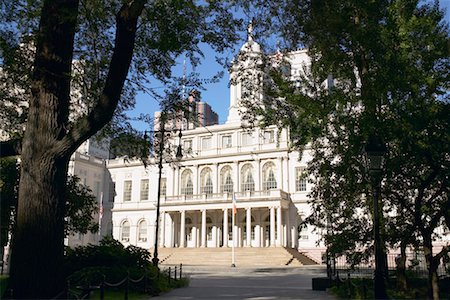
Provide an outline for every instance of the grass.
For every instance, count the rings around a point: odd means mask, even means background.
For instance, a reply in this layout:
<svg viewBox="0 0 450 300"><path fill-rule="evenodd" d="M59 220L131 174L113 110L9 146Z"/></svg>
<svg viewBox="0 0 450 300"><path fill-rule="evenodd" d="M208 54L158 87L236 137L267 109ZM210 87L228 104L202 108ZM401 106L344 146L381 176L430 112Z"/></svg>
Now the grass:
<svg viewBox="0 0 450 300"><path fill-rule="evenodd" d="M9 278L7 275L0 275L0 297L1 299L4 293L5 293Z"/></svg>

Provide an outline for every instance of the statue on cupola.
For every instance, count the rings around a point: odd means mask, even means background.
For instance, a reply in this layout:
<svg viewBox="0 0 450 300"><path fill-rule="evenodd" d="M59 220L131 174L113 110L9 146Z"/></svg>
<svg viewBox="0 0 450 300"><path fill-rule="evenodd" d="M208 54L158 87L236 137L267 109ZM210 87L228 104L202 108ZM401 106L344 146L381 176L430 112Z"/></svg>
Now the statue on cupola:
<svg viewBox="0 0 450 300"><path fill-rule="evenodd" d="M252 20L247 27L247 40L242 46L238 54L233 61L230 70L230 104L228 117L226 123L242 123L242 113L246 110L242 102L249 101L253 102L262 100L262 85L263 73L262 69L263 63L263 53L259 44L254 40L253 31L254 22Z"/></svg>

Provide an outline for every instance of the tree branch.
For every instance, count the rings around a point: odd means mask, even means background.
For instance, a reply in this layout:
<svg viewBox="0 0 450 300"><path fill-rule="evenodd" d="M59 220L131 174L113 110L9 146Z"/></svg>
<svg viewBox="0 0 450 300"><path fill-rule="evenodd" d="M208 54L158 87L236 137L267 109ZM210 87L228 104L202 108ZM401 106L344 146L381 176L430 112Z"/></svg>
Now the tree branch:
<svg viewBox="0 0 450 300"><path fill-rule="evenodd" d="M110 66L103 90L96 104L88 115L78 120L62 141L69 154L73 152L83 142L107 124L111 120L120 99L122 91L131 63L132 57L134 50L138 19L144 7L146 0L128 0L121 8L116 17L116 22L117 26L116 31L115 44L112 57L110 62Z"/></svg>

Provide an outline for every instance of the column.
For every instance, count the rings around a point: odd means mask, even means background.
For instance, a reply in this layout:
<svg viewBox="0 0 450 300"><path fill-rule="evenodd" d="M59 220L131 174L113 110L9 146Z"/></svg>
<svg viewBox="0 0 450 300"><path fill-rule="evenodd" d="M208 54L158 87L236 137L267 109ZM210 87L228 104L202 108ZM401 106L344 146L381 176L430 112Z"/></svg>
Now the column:
<svg viewBox="0 0 450 300"><path fill-rule="evenodd" d="M275 211L274 207L270 207L270 246L273 247L275 246Z"/></svg>
<svg viewBox="0 0 450 300"><path fill-rule="evenodd" d="M256 247L261 247L261 231L260 227L261 228L260 224L257 224L255 227L255 241Z"/></svg>
<svg viewBox="0 0 450 300"><path fill-rule="evenodd" d="M185 231L185 212L183 209L181 212L180 229L180 247L183 248L185 247L186 234Z"/></svg>
<svg viewBox="0 0 450 300"><path fill-rule="evenodd" d="M214 172L215 176L214 177L215 179L213 183L213 192L215 193L219 193L221 192L220 187L219 167L219 166L216 162L214 165Z"/></svg>
<svg viewBox="0 0 450 300"><path fill-rule="evenodd" d="M276 245L278 246L282 246L282 209L280 205L278 208L277 206L277 221L276 219L277 227L277 238Z"/></svg>
<svg viewBox="0 0 450 300"><path fill-rule="evenodd" d="M201 213L202 213L201 218L201 247L206 247L206 210L202 210Z"/></svg>
<svg viewBox="0 0 450 300"><path fill-rule="evenodd" d="M199 175L199 165L195 165L194 167L193 176L192 181L193 179L193 194L196 195L200 194L199 191L199 179L198 181Z"/></svg>
<svg viewBox="0 0 450 300"><path fill-rule="evenodd" d="M279 157L277 160L277 167L276 165L277 173L277 189L283 189L283 182L282 165L282 157Z"/></svg>
<svg viewBox="0 0 450 300"><path fill-rule="evenodd" d="M222 211L224 212L223 217L223 247L228 247L228 209L226 208Z"/></svg>
<svg viewBox="0 0 450 300"><path fill-rule="evenodd" d="M165 220L165 212L161 212L161 218L160 222L162 222L158 225L160 225L160 247L165 247Z"/></svg>
<svg viewBox="0 0 450 300"><path fill-rule="evenodd" d="M238 161L234 161L234 168L235 172L234 185L233 191L235 192L239 192L239 171L240 173L239 167L239 163Z"/></svg>
<svg viewBox="0 0 450 300"><path fill-rule="evenodd" d="M212 227L212 247L217 247L217 236L218 238L217 231L217 226L214 224Z"/></svg>
<svg viewBox="0 0 450 300"><path fill-rule="evenodd" d="M293 230L293 245L296 250L298 247L298 216L299 215L295 214L295 217L292 228Z"/></svg>
<svg viewBox="0 0 450 300"><path fill-rule="evenodd" d="M247 247L251 247L251 209L250 207L246 209L246 245Z"/></svg>
<svg viewBox="0 0 450 300"><path fill-rule="evenodd" d="M283 190L287 191L285 192L289 192L291 191L290 184L290 180L289 163L289 154L285 157L283 161L284 163L283 173L285 177L284 176L283 185Z"/></svg>
<svg viewBox="0 0 450 300"><path fill-rule="evenodd" d="M256 159L256 165L254 177L255 183L255 191L260 191L262 190L261 181L261 163L260 159Z"/></svg>
<svg viewBox="0 0 450 300"><path fill-rule="evenodd" d="M181 168L178 167L174 168L174 182L172 191L172 195L179 195L180 191L180 185L179 181L180 175L180 169Z"/></svg>
<svg viewBox="0 0 450 300"><path fill-rule="evenodd" d="M291 242L290 244L291 238L290 222L290 218L289 214L290 210L288 208L285 212L285 224L286 222L285 231L285 239L284 246L287 247L291 247Z"/></svg>

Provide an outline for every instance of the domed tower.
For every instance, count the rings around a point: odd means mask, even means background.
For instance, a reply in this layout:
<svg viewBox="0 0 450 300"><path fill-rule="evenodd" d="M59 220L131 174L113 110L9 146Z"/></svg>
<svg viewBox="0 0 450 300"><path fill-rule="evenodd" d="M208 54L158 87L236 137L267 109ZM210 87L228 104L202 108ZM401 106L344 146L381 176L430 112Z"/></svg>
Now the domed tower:
<svg viewBox="0 0 450 300"><path fill-rule="evenodd" d="M246 43L243 44L237 56L233 61L230 70L230 104L228 117L226 123L241 123L241 112L246 111L243 102L249 101L253 102L261 100L262 94L262 77L263 54L261 47L254 39L253 34L253 25L251 21L248 27L248 34Z"/></svg>

